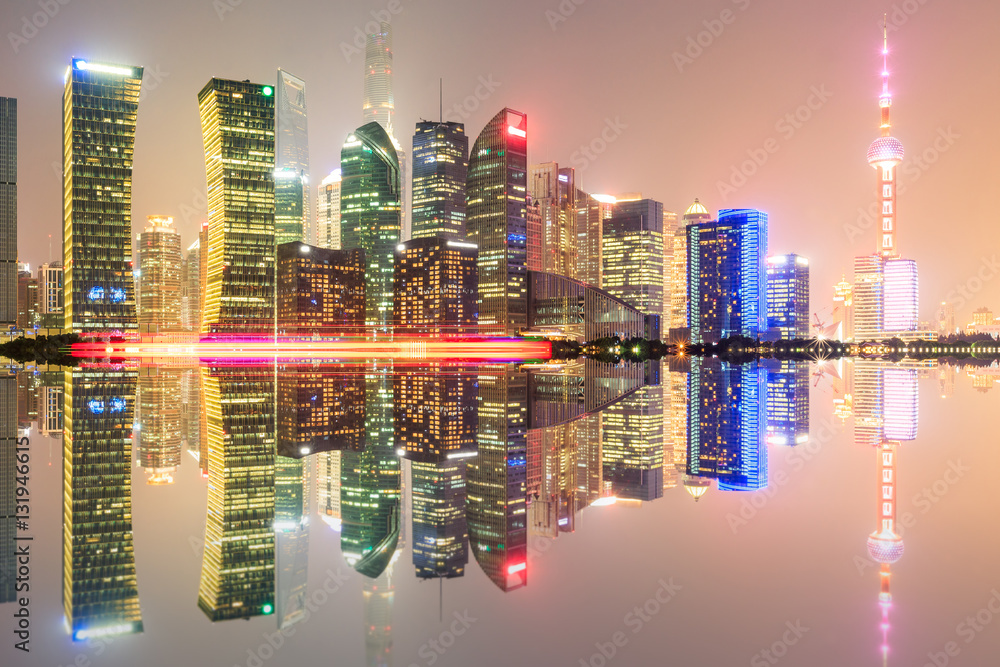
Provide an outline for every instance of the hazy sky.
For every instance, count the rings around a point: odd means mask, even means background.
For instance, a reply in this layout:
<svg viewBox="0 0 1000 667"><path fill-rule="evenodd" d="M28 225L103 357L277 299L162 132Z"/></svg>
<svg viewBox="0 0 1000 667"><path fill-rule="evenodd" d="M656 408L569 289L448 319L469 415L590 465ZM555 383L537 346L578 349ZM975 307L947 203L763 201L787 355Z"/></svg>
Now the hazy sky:
<svg viewBox="0 0 1000 667"><path fill-rule="evenodd" d="M759 207L771 213L770 251L799 253L812 259L814 310L829 303L830 286L851 269L853 256L875 251L875 229L858 227L859 212L875 200L875 172L864 161L868 145L877 135L882 12L889 12L894 132L908 150L901 177L899 248L920 267L922 316L929 320L938 301L954 300L961 323L981 304L1000 308L1000 269L993 254L1000 238L993 204L1000 138L997 125L1000 4L983 0L842 1L722 0L653 3L574 0L316 2L249 0L177 0L147 4L112 0L49 0L49 18L38 0L5 0L0 8L0 95L19 97L19 247L22 260L35 264L59 256L61 225L61 101L63 73L72 55L146 67L138 119L134 169L133 228L140 231L148 214L175 215L186 247L204 215L205 175L196 94L211 76L273 83L279 66L307 81L312 180L315 185L339 163L340 147L347 133L361 123L363 53L350 50L375 13L390 17L394 29L396 134L407 149L415 121L438 115L438 78L443 76L445 116L464 121L472 139L499 108L510 106L529 114L529 161L554 161L575 167L586 191L611 193L639 190L679 212L698 196L712 211L725 207ZM596 150L589 159L580 149L590 144ZM461 113L447 111L467 101Z"/></svg>

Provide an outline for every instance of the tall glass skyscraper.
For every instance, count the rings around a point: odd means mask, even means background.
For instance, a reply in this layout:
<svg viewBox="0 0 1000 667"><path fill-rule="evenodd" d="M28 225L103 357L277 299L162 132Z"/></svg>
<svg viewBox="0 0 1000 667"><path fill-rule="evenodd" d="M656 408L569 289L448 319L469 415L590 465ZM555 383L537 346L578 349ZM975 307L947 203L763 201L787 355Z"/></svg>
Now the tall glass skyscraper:
<svg viewBox="0 0 1000 667"><path fill-rule="evenodd" d="M15 324L17 319L17 122L17 100L13 98L0 97L0 326L6 328Z"/></svg>
<svg viewBox="0 0 1000 667"><path fill-rule="evenodd" d="M578 240L575 174L575 169L571 167L561 167L555 161L529 166L529 193L533 202L537 203L541 214L540 263L538 270L574 278L578 278Z"/></svg>
<svg viewBox="0 0 1000 667"><path fill-rule="evenodd" d="M182 419L181 410L181 373L177 368L140 367L136 399L136 420L139 425L137 437L138 443L139 464L146 472L146 483L150 485L168 485L174 483L174 476L181 462Z"/></svg>
<svg viewBox="0 0 1000 667"><path fill-rule="evenodd" d="M412 239L445 234L466 235L465 221L466 211L465 189L468 170L468 140L463 123L422 121L417 123L413 138L412 195Z"/></svg>
<svg viewBox="0 0 1000 667"><path fill-rule="evenodd" d="M277 167L274 174L275 228L275 241L276 245L297 241L306 241L306 228L305 219L307 186L304 174L293 169Z"/></svg>
<svg viewBox="0 0 1000 667"><path fill-rule="evenodd" d="M212 78L198 95L205 152L209 207L206 287L204 297L202 333L222 333L271 332L274 326L275 264L274 90L273 86Z"/></svg>
<svg viewBox="0 0 1000 667"><path fill-rule="evenodd" d="M136 370L74 369L65 372L63 459L63 599L65 619L73 640L80 641L93 637L142 632L143 626L138 593L133 543L131 503L132 489L131 463L132 433L137 377Z"/></svg>
<svg viewBox="0 0 1000 667"><path fill-rule="evenodd" d="M767 213L752 209L727 209L720 211L718 220L687 225L688 257L689 323L691 330L691 341L697 343L714 342L731 335L757 336L767 326L767 296L765 264L767 249Z"/></svg>
<svg viewBox="0 0 1000 667"><path fill-rule="evenodd" d="M394 99L392 85L393 54L392 47L392 29L390 23L382 22L377 32L369 34L366 41L363 114L364 123L378 122L384 129L392 125L394 113Z"/></svg>
<svg viewBox="0 0 1000 667"><path fill-rule="evenodd" d="M309 181L309 158L307 124L307 111L304 81L285 71L279 69L276 89L275 128L275 169L296 174L301 192L300 196L289 200L299 204L298 216L300 220L301 236L297 238L289 238L285 240L303 240L312 243L312 233L310 226L311 207ZM277 202L279 194L276 188L276 207L281 208ZM282 232L278 224L279 237Z"/></svg>
<svg viewBox="0 0 1000 667"><path fill-rule="evenodd" d="M769 257L767 261L767 329L778 329L783 339L807 338L810 332L809 287L809 263L806 258L793 254Z"/></svg>
<svg viewBox="0 0 1000 667"><path fill-rule="evenodd" d="M527 116L506 107L493 117L477 138L470 153L466 193L467 215L466 229L469 241L479 246L479 328L481 333L496 335L515 334L527 324L527 231L526 227L527 163Z"/></svg>
<svg viewBox="0 0 1000 667"><path fill-rule="evenodd" d="M99 331L129 331L137 329L132 260L131 205L131 180L136 119L143 68L95 62L74 58L66 74L63 101L63 202L64 219L63 244L65 329L78 332Z"/></svg>
<svg viewBox="0 0 1000 667"><path fill-rule="evenodd" d="M885 260L883 270L883 327L887 333L917 331L919 322L919 288L917 266L914 260L893 257Z"/></svg>
<svg viewBox="0 0 1000 667"><path fill-rule="evenodd" d="M366 314L365 325L380 332L391 332L393 301L393 271L395 250L401 239L400 196L400 172L398 158L388 134L377 122L371 122L359 128L347 138L341 153L341 246L345 251L360 248L365 251Z"/></svg>
<svg viewBox="0 0 1000 667"><path fill-rule="evenodd" d="M322 248L336 250L341 249L341 170L338 168L329 174L321 183L318 189L317 206L317 238L316 245Z"/></svg>
<svg viewBox="0 0 1000 667"><path fill-rule="evenodd" d="M808 363L798 363L790 361L769 362L767 380L767 411L766 442L770 445L782 445L793 446L803 444L809 440L809 408L810 368Z"/></svg>

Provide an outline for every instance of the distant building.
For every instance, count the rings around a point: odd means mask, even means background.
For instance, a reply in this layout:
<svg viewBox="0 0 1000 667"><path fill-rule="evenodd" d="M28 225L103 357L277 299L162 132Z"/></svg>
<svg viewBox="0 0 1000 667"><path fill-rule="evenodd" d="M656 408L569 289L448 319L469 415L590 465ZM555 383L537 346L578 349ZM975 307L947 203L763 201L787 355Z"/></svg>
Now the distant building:
<svg viewBox="0 0 1000 667"><path fill-rule="evenodd" d="M209 200L209 218L206 269L207 283L203 292L202 333L234 334L274 332L275 263L274 90L270 85L214 78L205 85L198 95L204 143ZM240 164L240 178L231 178L226 166L232 163ZM241 127L240 133L230 132L229 127Z"/></svg>
<svg viewBox="0 0 1000 667"><path fill-rule="evenodd" d="M200 239L196 239L188 248L181 265L181 327L186 331L199 331L201 319L201 269L200 264L201 258Z"/></svg>
<svg viewBox="0 0 1000 667"><path fill-rule="evenodd" d="M972 324L979 326L991 325L995 323L994 313L987 307L981 307L974 311Z"/></svg>
<svg viewBox="0 0 1000 667"><path fill-rule="evenodd" d="M150 485L168 485L174 483L177 469L181 463L181 375L176 370L152 366L140 368L137 396L138 448L138 462L146 474L146 483Z"/></svg>
<svg viewBox="0 0 1000 667"><path fill-rule="evenodd" d="M63 306L64 302L63 276L64 272L61 262L41 264L37 272L40 326L44 329L51 330L61 330L64 322Z"/></svg>
<svg viewBox="0 0 1000 667"><path fill-rule="evenodd" d="M396 334L470 335L475 334L477 329L477 310L478 285L477 250L475 244L443 236L418 238L399 244L395 255L393 293L393 322Z"/></svg>
<svg viewBox="0 0 1000 667"><path fill-rule="evenodd" d="M540 204L529 193L526 197L525 204L526 253L526 266L529 271L542 271L543 261L543 216Z"/></svg>
<svg viewBox="0 0 1000 667"><path fill-rule="evenodd" d="M412 239L448 234L464 237L466 233L465 219L466 213L465 191L469 157L468 140L463 123L422 121L417 123L413 138L412 191Z"/></svg>
<svg viewBox="0 0 1000 667"><path fill-rule="evenodd" d="M765 262L767 247L767 213L751 209L727 209L720 211L718 221L691 224L687 225L688 241L688 267L689 319L692 343L714 342L732 335L756 336L767 328L767 300Z"/></svg>
<svg viewBox="0 0 1000 667"><path fill-rule="evenodd" d="M277 246L277 333L293 336L355 336L363 333L365 322L365 250L359 249L346 251L324 249L298 242Z"/></svg>
<svg viewBox="0 0 1000 667"><path fill-rule="evenodd" d="M610 294L626 302L648 315L662 316L663 308L663 208L661 203L649 199L617 201L613 216L604 222L602 248L603 257L602 288ZM652 337L658 338L660 334L658 326Z"/></svg>
<svg viewBox="0 0 1000 667"><path fill-rule="evenodd" d="M955 308L953 303L947 302L942 302L939 307L936 313L935 322L937 330L940 335L948 335L956 332Z"/></svg>
<svg viewBox="0 0 1000 667"><path fill-rule="evenodd" d="M527 120L526 114L505 108L492 118L477 138L470 152L466 197L466 226L468 240L479 247L479 327L481 333L489 335L513 335L526 325L526 268Z"/></svg>
<svg viewBox="0 0 1000 667"><path fill-rule="evenodd" d="M768 257L767 262L767 329L779 331L782 339L808 338L810 334L809 283L809 263L807 259L794 254Z"/></svg>
<svg viewBox="0 0 1000 667"><path fill-rule="evenodd" d="M180 235L173 227L173 218L165 216L148 216L148 226L139 236L138 247L139 265L139 328L141 332L164 332L181 330L182 288L181 280L182 262Z"/></svg>
<svg viewBox="0 0 1000 667"><path fill-rule="evenodd" d="M132 258L131 205L133 152L137 113L143 68L73 58L67 73L63 98L63 192L64 230L63 245L65 330L74 332L135 331L137 327Z"/></svg>
<svg viewBox="0 0 1000 667"><path fill-rule="evenodd" d="M339 168L330 173L321 183L318 189L317 204L317 236L316 245L321 248L339 250L341 246L341 171Z"/></svg>
<svg viewBox="0 0 1000 667"><path fill-rule="evenodd" d="M311 204L308 178L310 166L309 161L305 84L303 80L279 68L277 76L275 115L275 161L276 173L294 174L293 178L283 184L286 188L280 189L277 179L275 184L276 228L277 243L298 240L313 242L310 226ZM297 197L290 192L291 182L297 183L301 192ZM292 220L294 212L298 213L299 219L297 223ZM279 210L284 217L279 220ZM292 238L296 232L298 237Z"/></svg>
<svg viewBox="0 0 1000 667"><path fill-rule="evenodd" d="M16 98L0 97L0 326L8 328L16 323L17 319L17 123L17 102Z"/></svg>
<svg viewBox="0 0 1000 667"><path fill-rule="evenodd" d="M38 288L38 280L31 274L26 265L22 265L23 269L18 272L17 279L17 313L16 324L18 329L24 331L30 331L40 326Z"/></svg>

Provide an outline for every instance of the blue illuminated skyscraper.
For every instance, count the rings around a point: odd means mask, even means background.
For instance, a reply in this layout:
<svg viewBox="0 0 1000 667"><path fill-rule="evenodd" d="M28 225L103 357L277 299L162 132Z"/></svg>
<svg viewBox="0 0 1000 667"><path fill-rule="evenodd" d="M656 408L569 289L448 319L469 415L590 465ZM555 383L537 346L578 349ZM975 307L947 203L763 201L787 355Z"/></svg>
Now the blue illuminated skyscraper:
<svg viewBox="0 0 1000 667"><path fill-rule="evenodd" d="M769 257L767 261L767 328L780 330L781 338L788 340L808 337L810 328L809 315L809 263L807 259L794 254Z"/></svg>
<svg viewBox="0 0 1000 667"><path fill-rule="evenodd" d="M726 209L720 211L718 220L688 225L688 276L689 304L688 319L691 330L691 339L693 343L715 342L727 336L740 335L755 337L767 327L767 295L765 261L767 249L767 213L753 209Z"/></svg>
<svg viewBox="0 0 1000 667"><path fill-rule="evenodd" d="M758 490L766 487L768 482L767 450L765 446L767 370L754 364L733 366L714 358L692 358L689 379L687 475L718 479L719 490Z"/></svg>
<svg viewBox="0 0 1000 667"><path fill-rule="evenodd" d="M808 364L789 361L772 361L768 367L767 382L766 411L767 415L766 442L770 445L784 445L792 446L807 443L809 436L809 393L810 369Z"/></svg>

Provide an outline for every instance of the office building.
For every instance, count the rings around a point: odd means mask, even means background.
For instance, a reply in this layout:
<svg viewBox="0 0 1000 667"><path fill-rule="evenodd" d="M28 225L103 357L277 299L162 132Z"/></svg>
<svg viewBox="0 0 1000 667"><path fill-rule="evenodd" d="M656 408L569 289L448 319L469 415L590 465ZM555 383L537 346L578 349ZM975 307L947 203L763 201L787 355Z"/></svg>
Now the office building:
<svg viewBox="0 0 1000 667"><path fill-rule="evenodd" d="M148 216L148 226L139 236L138 244L139 268L139 328L141 333L173 332L181 330L182 290L181 278L182 260L180 235L173 227L173 218L165 216Z"/></svg>
<svg viewBox="0 0 1000 667"><path fill-rule="evenodd" d="M411 465L413 553L412 558L417 577L422 579L463 577L468 559L468 530L466 514L466 461L462 459L446 459L435 463L429 463L414 461Z"/></svg>
<svg viewBox="0 0 1000 667"><path fill-rule="evenodd" d="M133 153L137 112L143 68L95 62L74 57L66 74L63 101L63 202L64 221L63 244L65 330L75 332L134 331L137 327L132 259L131 206Z"/></svg>
<svg viewBox="0 0 1000 667"><path fill-rule="evenodd" d="M646 314L660 316L663 310L663 207L661 203L650 199L620 200L616 202L614 215L603 223L602 259L602 288L611 295L621 299ZM658 339L660 332L657 326L652 337Z"/></svg>
<svg viewBox="0 0 1000 667"><path fill-rule="evenodd" d="M280 456L299 459L316 453L347 450L361 451L365 442L365 379L361 374L353 373L352 368L325 365L318 369L311 366L280 366L277 371L277 450Z"/></svg>
<svg viewBox="0 0 1000 667"><path fill-rule="evenodd" d="M688 243L688 266L689 320L691 341L696 343L715 342L732 335L756 337L767 328L767 299L765 261L767 249L767 213L751 209L727 209L719 212L718 220L687 225Z"/></svg>
<svg viewBox="0 0 1000 667"><path fill-rule="evenodd" d="M561 167L555 161L529 166L529 192L533 203L537 204L541 218L540 250L542 263L536 268L529 265L529 269L558 274L573 278L578 278L578 234L575 169L571 167ZM529 255L533 249L529 241Z"/></svg>
<svg viewBox="0 0 1000 667"><path fill-rule="evenodd" d="M365 251L361 249L347 250L329 250L296 242L277 246L277 307L277 333L292 336L356 336L364 333L365 301Z"/></svg>
<svg viewBox="0 0 1000 667"><path fill-rule="evenodd" d="M513 335L526 325L526 268L527 118L525 114L506 108L492 118L477 138L470 152L466 197L466 225L468 240L479 247L479 327L481 333L491 335Z"/></svg>
<svg viewBox="0 0 1000 667"><path fill-rule="evenodd" d="M44 263L39 267L37 275L38 287L38 310L41 328L54 333L61 331L64 321L63 307L64 301L63 276L64 272L61 262Z"/></svg>
<svg viewBox="0 0 1000 667"><path fill-rule="evenodd" d="M274 90L272 86L214 78L205 85L198 96L205 153L209 208L206 278L202 316L202 333L233 334L274 332L275 264ZM239 171L226 166L240 164Z"/></svg>
<svg viewBox="0 0 1000 667"><path fill-rule="evenodd" d="M621 498L649 501L659 498L663 495L664 437L663 386L644 386L603 410L602 458L603 479L611 484L614 495Z"/></svg>
<svg viewBox="0 0 1000 667"><path fill-rule="evenodd" d="M341 212L340 208L341 190L341 171L339 167L324 178L317 190L317 236L316 245L322 248L338 250L341 248Z"/></svg>
<svg viewBox="0 0 1000 667"><path fill-rule="evenodd" d="M276 100L275 113L275 163L276 173L275 196L277 244L297 240L313 243L312 231L310 224L311 207L309 181L309 158L307 124L307 108L304 81L286 71L279 69L275 91ZM295 175L283 182L278 179L278 173ZM299 186L301 193L297 196L291 192L293 182ZM296 210L299 218L297 222L291 217ZM299 233L299 237L291 238L295 233Z"/></svg>
<svg viewBox="0 0 1000 667"><path fill-rule="evenodd" d="M181 265L181 328L186 331L199 331L201 320L201 269L200 262L201 258L200 239L196 239L188 248Z"/></svg>
<svg viewBox="0 0 1000 667"><path fill-rule="evenodd" d="M400 170L397 154L388 135L381 125L373 122L363 126L347 137L341 153L341 247L345 250L363 249L365 254L365 326L380 333L389 333L392 323L394 253L401 239L400 196Z"/></svg>
<svg viewBox="0 0 1000 667"><path fill-rule="evenodd" d="M767 261L767 329L779 331L782 339L808 338L810 333L809 282L809 263L807 259L794 254L769 257Z"/></svg>
<svg viewBox="0 0 1000 667"><path fill-rule="evenodd" d="M146 474L146 483L150 485L168 485L174 483L177 470L181 463L181 443L182 439L181 420L181 375L176 369L160 368L151 366L139 368L137 399L138 462Z"/></svg>
<svg viewBox="0 0 1000 667"><path fill-rule="evenodd" d="M466 233L465 217L466 213L465 189L468 170L468 139L462 123L439 121L419 121L413 137L412 168L412 239L451 234L463 238Z"/></svg>
<svg viewBox="0 0 1000 667"><path fill-rule="evenodd" d="M399 244L395 253L393 315L396 335L474 335L477 330L477 306L478 284L477 249L474 244L453 237L435 236L415 239Z"/></svg>
<svg viewBox="0 0 1000 667"><path fill-rule="evenodd" d="M0 326L8 328L16 323L17 319L17 141L17 102L16 98L0 97Z"/></svg>
<svg viewBox="0 0 1000 667"><path fill-rule="evenodd" d="M308 187L305 175L292 169L279 167L274 170L275 240L276 245L297 241L302 242L306 241L307 222L305 212L307 203L305 194Z"/></svg>
<svg viewBox="0 0 1000 667"><path fill-rule="evenodd" d="M766 406L766 441L768 445L794 446L806 443L809 439L809 395L811 374L809 363L788 361L768 362Z"/></svg>
<svg viewBox="0 0 1000 667"><path fill-rule="evenodd" d="M32 331L40 325L39 308L38 280L33 276L26 265L18 265L23 269L18 271L16 285L17 307L16 327L22 331Z"/></svg>
<svg viewBox="0 0 1000 667"><path fill-rule="evenodd" d="M576 206L577 234L577 275L582 282L597 288L602 288L603 250L603 223L613 215L615 198L607 195L591 195L578 188L575 196Z"/></svg>

